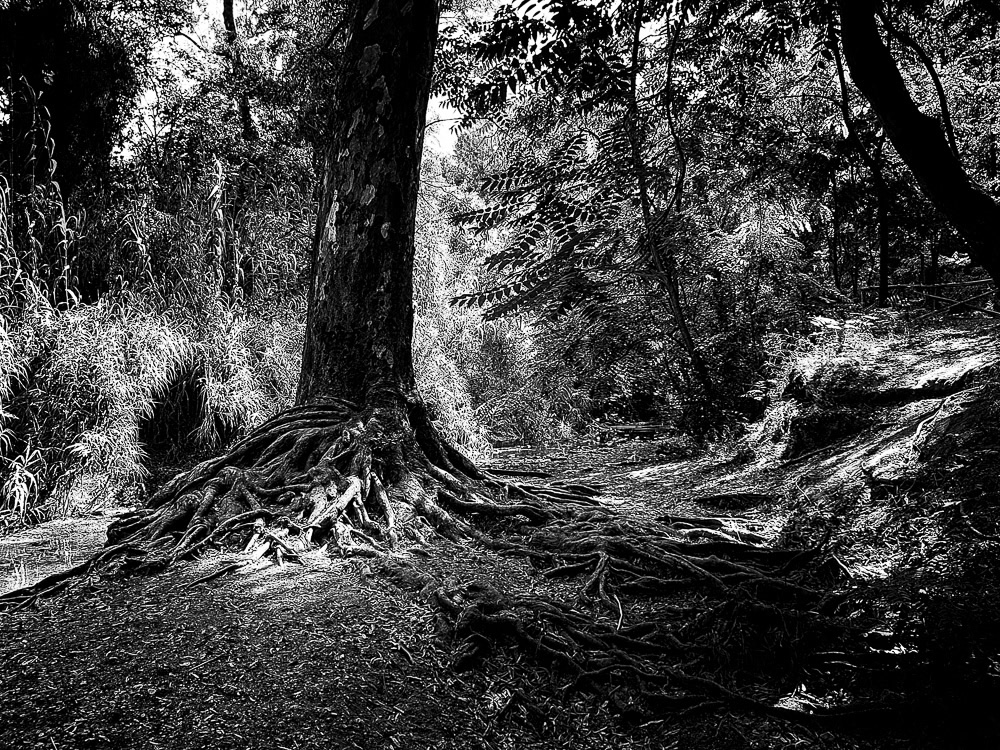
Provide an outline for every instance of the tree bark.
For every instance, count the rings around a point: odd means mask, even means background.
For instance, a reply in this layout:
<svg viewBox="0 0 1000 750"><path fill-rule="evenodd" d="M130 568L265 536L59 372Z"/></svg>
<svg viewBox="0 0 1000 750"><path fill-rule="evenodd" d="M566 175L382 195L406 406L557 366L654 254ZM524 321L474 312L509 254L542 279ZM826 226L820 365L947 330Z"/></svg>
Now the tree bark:
<svg viewBox="0 0 1000 750"><path fill-rule="evenodd" d="M878 307L884 307L888 306L890 244L889 237L889 213L890 197L885 172L885 138L881 137L879 141L874 159L875 173L878 251Z"/></svg>
<svg viewBox="0 0 1000 750"><path fill-rule="evenodd" d="M938 287L939 277L939 248L941 240L941 233L939 233L932 243L931 248L931 259L930 282L932 294L936 296L941 293ZM931 301L931 309L934 310L938 307L937 301L932 296Z"/></svg>
<svg viewBox="0 0 1000 750"><path fill-rule="evenodd" d="M410 401L416 397L412 360L414 227L421 152L439 15L438 0L361 0L356 8L345 53L342 83L331 121L332 142L327 150L314 248L312 280L297 404L303 404L330 398L342 398L358 404L384 399Z"/></svg>
<svg viewBox="0 0 1000 750"><path fill-rule="evenodd" d="M879 251L878 256L879 263L878 268L878 307L884 307L888 306L889 274L889 257L890 253L889 232L889 197L887 188L884 181L880 179L877 184L877 230Z"/></svg>
<svg viewBox="0 0 1000 750"><path fill-rule="evenodd" d="M238 78L245 78L245 69L242 52L239 46L239 37L235 19L234 6L233 0L224 0L223 7L223 16L227 43L234 73ZM258 139L258 134L252 118L248 93L245 88L246 80L240 82L245 86L237 96L242 135L245 141L254 141Z"/></svg>
<svg viewBox="0 0 1000 750"><path fill-rule="evenodd" d="M250 177L249 172L252 156L251 145L260 138L252 118L246 71L235 18L234 0L223 0L223 18L232 73L237 82L238 91L235 96L240 122L243 152L238 176L236 181L230 213L231 225L226 232L221 261L221 291L228 298L232 300L238 281L245 300L252 296L253 282L253 265L250 257L240 255L238 246L239 226L246 207Z"/></svg>
<svg viewBox="0 0 1000 750"><path fill-rule="evenodd" d="M839 258L841 243L841 228L839 198L836 171L831 175L832 229L832 237L830 243L830 265L834 283L837 289L841 289L841 283L839 265Z"/></svg>
<svg viewBox="0 0 1000 750"><path fill-rule="evenodd" d="M913 173L925 195L930 199L968 244L970 256L1000 284L1000 205L986 192L972 181L956 157L936 120L920 111L912 99L895 61L879 34L875 18L876 4L866 0L837 0L841 21L841 41L845 58L855 84L870 103L897 152Z"/></svg>

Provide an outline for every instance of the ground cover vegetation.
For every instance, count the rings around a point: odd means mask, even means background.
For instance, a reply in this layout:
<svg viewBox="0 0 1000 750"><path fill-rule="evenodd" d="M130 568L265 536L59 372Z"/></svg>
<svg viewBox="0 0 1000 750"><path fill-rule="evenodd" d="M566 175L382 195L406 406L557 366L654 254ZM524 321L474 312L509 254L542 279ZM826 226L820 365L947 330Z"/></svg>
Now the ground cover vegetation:
<svg viewBox="0 0 1000 750"><path fill-rule="evenodd" d="M992 319L998 260L998 14L977 3L821 1L529 2L502 4L283 2L117 6L22 0L2 8L5 47L0 199L3 325L0 335L0 522L11 527L113 502L134 506L110 524L107 548L75 567L0 598L5 607L22 610L93 575L163 572L222 548L233 555L190 587L254 565L348 558L428 602L461 671L509 653L569 678L569 691L600 695L623 721L737 712L860 743L984 737L997 727L973 720L995 695L995 637L983 623L998 590L984 568L993 533L995 339L989 327L944 375L921 371L920 318L960 312ZM561 477L515 462L487 462L497 446L601 440L628 431L657 435L659 456L695 462L707 451L746 480L733 488L720 479L695 510L618 508L602 499L628 490L614 479ZM857 575L839 549L865 534L852 520L877 511L882 521L915 524L899 537L931 552L896 556L879 577ZM446 571L455 548L530 567L547 583L526 588ZM809 462L812 491L765 472ZM744 513L785 498L779 529ZM832 450L865 481L848 481L826 464ZM917 459L904 461L890 449L905 436ZM955 645L946 633L959 626L968 637Z"/></svg>

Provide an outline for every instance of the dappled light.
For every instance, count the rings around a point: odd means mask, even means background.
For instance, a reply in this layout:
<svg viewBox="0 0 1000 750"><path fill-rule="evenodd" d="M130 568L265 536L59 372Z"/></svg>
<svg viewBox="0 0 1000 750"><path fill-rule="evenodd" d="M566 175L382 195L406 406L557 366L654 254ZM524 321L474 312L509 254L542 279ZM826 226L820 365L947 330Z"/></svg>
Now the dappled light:
<svg viewBox="0 0 1000 750"><path fill-rule="evenodd" d="M61 0L12 0L0 6L0 660L0 746L7 748L483 748L694 748L822 747L843 750L991 747L1000 739L1000 571L1000 99L1000 14L988 3L870 3L859 0L497 0L444 4L437 0L78 3Z"/></svg>

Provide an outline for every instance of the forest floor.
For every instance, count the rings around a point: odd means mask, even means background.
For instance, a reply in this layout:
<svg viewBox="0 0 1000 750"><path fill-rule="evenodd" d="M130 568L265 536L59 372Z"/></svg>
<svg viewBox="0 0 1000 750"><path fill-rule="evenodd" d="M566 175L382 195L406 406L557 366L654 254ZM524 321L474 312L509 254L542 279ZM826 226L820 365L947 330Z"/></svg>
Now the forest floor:
<svg viewBox="0 0 1000 750"><path fill-rule="evenodd" d="M439 637L435 613L419 595L401 590L362 560L308 559L306 565L271 566L195 584L237 557L228 553L212 553L157 576L93 580L32 608L0 616L0 748L25 748L265 748L279 750L315 748L616 748L913 747L909 740L847 738L735 712L656 718L622 716L611 698L564 692L568 679L519 652L498 652L476 669L456 672L453 646ZM858 580L884 580L934 559L958 532L950 515L916 507L899 492L885 492L911 457L928 416L999 363L997 327L976 321L868 341L864 367L879 374L864 426L786 460L777 446L788 438L790 420L779 403L744 444L717 447L692 458L668 459L661 439L616 439L607 445L585 440L544 451L505 451L494 465L540 470L610 488L602 500L628 516L733 515L775 543L810 542L831 531L839 563ZM443 581L488 580L509 590L539 591L575 602L581 581L544 579L525 560L441 540L411 555ZM808 694L808 685L789 685L785 701Z"/></svg>

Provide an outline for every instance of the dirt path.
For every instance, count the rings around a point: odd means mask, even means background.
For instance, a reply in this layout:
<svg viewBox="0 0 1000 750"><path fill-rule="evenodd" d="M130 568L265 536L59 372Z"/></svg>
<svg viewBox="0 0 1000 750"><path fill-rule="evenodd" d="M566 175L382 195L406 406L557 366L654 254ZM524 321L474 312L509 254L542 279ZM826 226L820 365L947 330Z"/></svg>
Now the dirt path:
<svg viewBox="0 0 1000 750"><path fill-rule="evenodd" d="M156 577L94 582L90 587L40 603L36 609L0 615L0 744L9 750L83 748L259 748L263 749L356 748L666 748L687 746L685 727L658 720L639 727L624 724L607 701L580 694L565 696L566 678L515 656L489 660L484 669L458 673L453 669L455 645L437 639L433 610L422 598L374 575L364 561L338 561L231 575L188 589L191 583L228 563L233 556L213 554ZM546 581L524 561L441 541L424 557L414 558L442 580L454 583L485 579L507 590L529 591L543 586L572 602L580 585L577 580ZM655 485L639 481L652 446L636 441L608 447L582 445L531 459L564 476L611 477L625 480L625 492L606 498L613 505L657 504ZM768 738L788 731L770 723L731 716L711 721L712 735L735 737L757 729Z"/></svg>
<svg viewBox="0 0 1000 750"><path fill-rule="evenodd" d="M214 555L159 577L110 582L41 604L38 610L0 616L0 748L174 748L370 748L661 747L663 742L647 732L622 742L607 709L580 697L552 710L558 685L546 671L456 673L451 667L451 649L435 640L434 616L427 604L369 573L366 564L347 560L311 570L295 566L227 577L189 590L187 585L230 558ZM447 545L434 552L455 574L488 566Z"/></svg>

